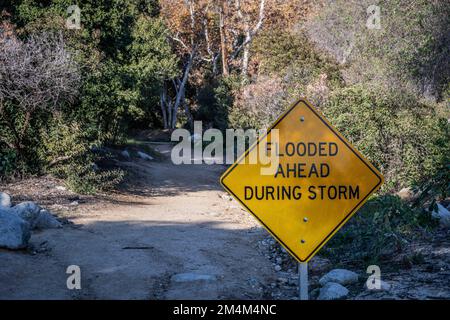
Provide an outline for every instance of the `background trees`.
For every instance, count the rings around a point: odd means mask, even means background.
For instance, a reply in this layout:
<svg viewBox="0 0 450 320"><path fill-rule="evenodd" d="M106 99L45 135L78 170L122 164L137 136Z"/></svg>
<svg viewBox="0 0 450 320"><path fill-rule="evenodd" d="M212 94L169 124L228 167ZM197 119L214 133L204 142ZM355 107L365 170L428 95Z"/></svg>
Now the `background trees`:
<svg viewBox="0 0 450 320"><path fill-rule="evenodd" d="M1 81L0 175L6 176L17 170L20 161L21 172L41 171L69 152L62 146L43 143L44 136L55 137L54 130L76 137L70 141L63 138L45 141L67 141L68 145L82 145L86 154L92 147L116 144L140 130L191 127L193 120L204 120L204 128L251 127L260 128L268 126L289 104L300 96L305 96L321 108L369 158L384 170L389 180L384 189L392 191L430 178L448 162L448 130L449 106L449 26L450 6L447 1L396 0L378 2L381 12L381 29L369 29L366 25L369 1L247 0L126 0L77 1L81 11L81 29L66 29L67 8L74 3L68 0L36 1L2 1L0 40L14 34L16 42L0 41ZM11 81L24 66L9 54L21 51L26 62L31 60L22 82ZM50 35L53 43L37 55L31 54L31 44ZM33 93L39 98L29 100Z"/></svg>
<svg viewBox="0 0 450 320"><path fill-rule="evenodd" d="M66 47L61 34L54 34L44 33L31 35L24 41L17 38L13 34L1 40L0 55L0 140L18 157L18 166L23 167L27 162L36 161L34 144L39 143L38 132L52 114L59 111L66 105L74 102L77 95L80 82L80 72L78 66L73 57Z"/></svg>

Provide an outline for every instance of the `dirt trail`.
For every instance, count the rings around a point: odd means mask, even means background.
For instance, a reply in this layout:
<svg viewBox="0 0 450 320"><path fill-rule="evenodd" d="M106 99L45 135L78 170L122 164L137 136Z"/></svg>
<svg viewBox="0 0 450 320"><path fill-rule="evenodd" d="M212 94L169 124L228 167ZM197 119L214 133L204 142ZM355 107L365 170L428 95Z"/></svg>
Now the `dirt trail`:
<svg viewBox="0 0 450 320"><path fill-rule="evenodd" d="M168 299L172 298L203 299L234 299L267 298L266 287L276 276L271 263L256 248L256 242L267 234L247 213L243 212L235 202L228 200L218 183L218 176L225 170L223 166L190 165L176 166L168 162L146 162L141 160L125 163L136 172L133 183L129 187L130 194L119 196L118 201L93 209L75 211L70 218L74 225L65 225L63 229L43 231L32 235L31 244L37 248L45 248L37 253L0 251L0 299ZM66 286L66 268L70 265L77 265L81 267L82 290L68 290ZM197 275L207 276L209 280L178 281L173 276L182 273L193 273Z"/></svg>

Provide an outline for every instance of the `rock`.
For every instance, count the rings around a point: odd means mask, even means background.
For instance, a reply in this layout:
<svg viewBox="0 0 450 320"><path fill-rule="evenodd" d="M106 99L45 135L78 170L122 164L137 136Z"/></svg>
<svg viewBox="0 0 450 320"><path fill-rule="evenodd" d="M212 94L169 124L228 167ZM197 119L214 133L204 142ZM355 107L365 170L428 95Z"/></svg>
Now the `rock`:
<svg viewBox="0 0 450 320"><path fill-rule="evenodd" d="M149 155L143 152L139 151L137 153L140 158L144 160L154 160L152 159L154 158Z"/></svg>
<svg viewBox="0 0 450 320"><path fill-rule="evenodd" d="M319 295L317 299L320 300L334 300L341 299L347 296L349 292L348 289L341 285L342 284L331 282L327 282L320 290L320 291Z"/></svg>
<svg viewBox="0 0 450 320"><path fill-rule="evenodd" d="M412 190L412 189L408 187L409 188L404 188L397 192L397 196L399 196L402 200L409 201L414 199L415 198L415 194Z"/></svg>
<svg viewBox="0 0 450 320"><path fill-rule="evenodd" d="M31 236L29 224L24 220L9 210L0 209L0 247L11 249L19 249L27 247L30 236Z"/></svg>
<svg viewBox="0 0 450 320"><path fill-rule="evenodd" d="M446 209L443 205L439 204L437 204L437 210L434 210L432 214L432 216L438 219L439 219L440 224L446 227L450 227L450 211Z"/></svg>
<svg viewBox="0 0 450 320"><path fill-rule="evenodd" d="M376 292L383 291L388 291L390 290L392 286L388 283L382 280L380 280L380 287L379 289L375 288L369 288L367 282L364 285L365 289L369 290L370 291L378 291ZM373 286L374 285L370 286L373 287Z"/></svg>
<svg viewBox="0 0 450 320"><path fill-rule="evenodd" d="M217 277L213 275L204 274L188 273L181 273L175 275L171 277L171 280L175 282L182 282L201 281L213 281L217 280Z"/></svg>
<svg viewBox="0 0 450 320"><path fill-rule="evenodd" d="M276 265L274 269L276 270L274 271L281 271L281 269L282 269L280 265Z"/></svg>
<svg viewBox="0 0 450 320"><path fill-rule="evenodd" d="M128 151L127 150L123 150L120 154L123 158L128 159L132 158L131 157Z"/></svg>
<svg viewBox="0 0 450 320"><path fill-rule="evenodd" d="M45 209L40 210L40 211L38 219L36 221L35 228L38 229L46 229L61 228L62 224L47 210Z"/></svg>
<svg viewBox="0 0 450 320"><path fill-rule="evenodd" d="M325 275L319 280L320 285L324 286L325 284L330 282L337 283L342 285L354 283L358 281L358 275L354 272L344 269L333 269Z"/></svg>
<svg viewBox="0 0 450 320"><path fill-rule="evenodd" d="M57 186L54 188L60 191L66 191L67 190L66 187L62 186Z"/></svg>
<svg viewBox="0 0 450 320"><path fill-rule="evenodd" d="M0 192L0 208L7 208L11 207L12 203L11 204L11 199L8 193Z"/></svg>
<svg viewBox="0 0 450 320"><path fill-rule="evenodd" d="M38 219L41 208L35 203L31 201L26 201L28 202L23 202L11 208L10 207L10 211L29 223L31 230L35 227L37 219Z"/></svg>

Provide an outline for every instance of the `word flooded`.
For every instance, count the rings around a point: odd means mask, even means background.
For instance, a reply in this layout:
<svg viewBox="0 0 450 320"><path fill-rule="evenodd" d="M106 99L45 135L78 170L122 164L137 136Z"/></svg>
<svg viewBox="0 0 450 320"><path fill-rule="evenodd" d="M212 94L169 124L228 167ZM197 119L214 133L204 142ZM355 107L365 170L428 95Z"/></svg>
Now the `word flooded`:
<svg viewBox="0 0 450 320"><path fill-rule="evenodd" d="M271 145L275 144L276 155L281 157L286 155L290 157L294 156L305 157L312 157L316 156L323 157L335 157L338 153L339 149L337 144L333 142L288 142L284 145L283 149L280 153L279 143L275 143L267 142L267 150L271 150Z"/></svg>

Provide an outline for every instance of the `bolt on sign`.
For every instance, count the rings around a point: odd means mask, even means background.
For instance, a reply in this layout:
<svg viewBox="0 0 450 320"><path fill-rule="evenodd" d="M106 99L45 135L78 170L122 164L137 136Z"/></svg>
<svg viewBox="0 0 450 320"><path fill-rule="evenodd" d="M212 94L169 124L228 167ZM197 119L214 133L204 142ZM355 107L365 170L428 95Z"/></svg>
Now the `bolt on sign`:
<svg viewBox="0 0 450 320"><path fill-rule="evenodd" d="M363 204L383 183L383 177L371 163L366 159L308 102L302 99L292 106L273 124L271 128L241 155L237 160L222 176L220 181L224 188L252 214L256 217L263 226L300 262L307 262L355 213ZM264 173L267 164L249 159L258 159L259 150L274 154L277 161L270 174Z"/></svg>

